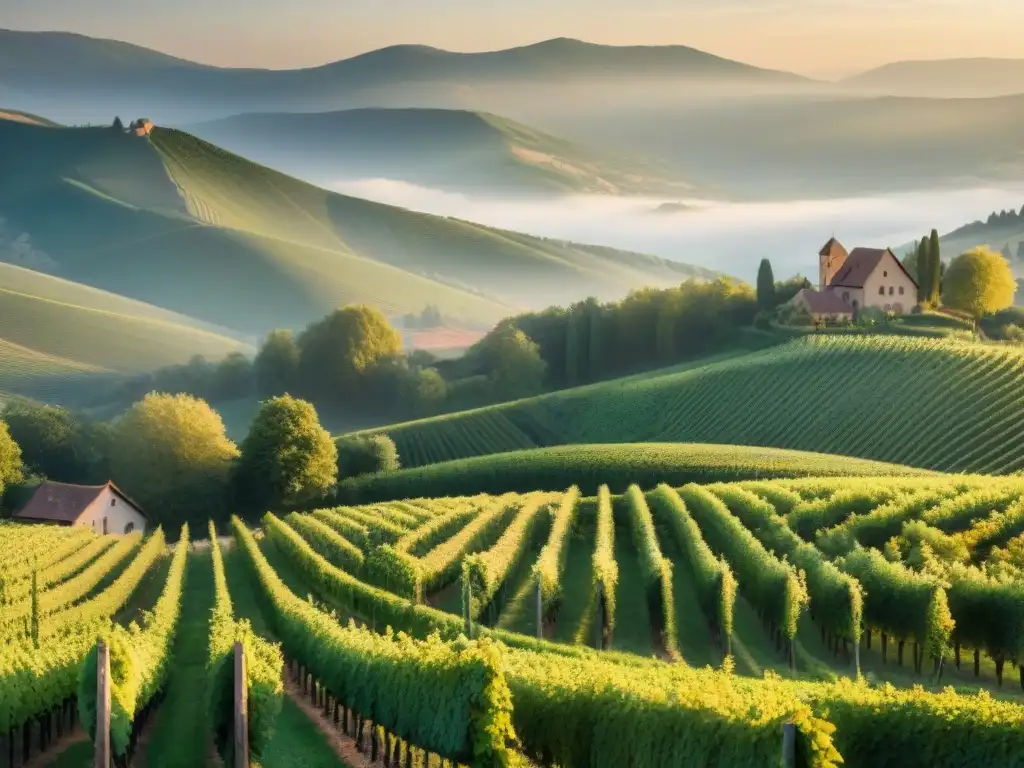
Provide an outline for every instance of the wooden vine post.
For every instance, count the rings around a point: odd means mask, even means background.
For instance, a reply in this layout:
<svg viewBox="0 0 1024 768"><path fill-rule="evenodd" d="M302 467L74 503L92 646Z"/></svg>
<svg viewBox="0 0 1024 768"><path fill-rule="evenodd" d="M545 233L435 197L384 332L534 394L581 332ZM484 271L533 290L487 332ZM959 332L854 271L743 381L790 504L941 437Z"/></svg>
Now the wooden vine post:
<svg viewBox="0 0 1024 768"><path fill-rule="evenodd" d="M464 614L465 626L465 633L468 639L472 639L472 617L471 613L472 599L472 584L467 578L465 586Z"/></svg>
<svg viewBox="0 0 1024 768"><path fill-rule="evenodd" d="M249 749L247 709L246 662L243 643L236 641L234 645L234 768L249 768Z"/></svg>
<svg viewBox="0 0 1024 768"><path fill-rule="evenodd" d="M106 642L98 641L97 653L96 720L94 742L95 747L94 756L94 768L110 768L111 762L111 701L110 678L109 649Z"/></svg>
<svg viewBox="0 0 1024 768"><path fill-rule="evenodd" d="M792 722L783 723L782 760L782 765L786 768L795 768L796 764L796 727Z"/></svg>

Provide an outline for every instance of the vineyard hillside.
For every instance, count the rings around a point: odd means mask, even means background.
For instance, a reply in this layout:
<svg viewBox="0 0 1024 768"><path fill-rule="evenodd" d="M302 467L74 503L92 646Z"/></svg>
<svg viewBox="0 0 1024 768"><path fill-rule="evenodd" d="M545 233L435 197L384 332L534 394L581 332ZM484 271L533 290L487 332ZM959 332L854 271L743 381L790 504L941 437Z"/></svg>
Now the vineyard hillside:
<svg viewBox="0 0 1024 768"><path fill-rule="evenodd" d="M394 439L405 467L536 447L592 443L677 442L765 446L851 456L947 472L1013 473L1024 468L1024 447L1017 437L1024 428L1024 353L1018 348L959 341L889 336L814 335L761 351L676 372L590 385L530 399L377 429Z"/></svg>
<svg viewBox="0 0 1024 768"><path fill-rule="evenodd" d="M29 396L48 401L64 402L74 399L75 390L83 384L120 374L132 374L174 364L184 363L197 353L216 360L234 351L252 354L253 346L237 335L160 308L77 283L9 264L0 263L0 392Z"/></svg>
<svg viewBox="0 0 1024 768"><path fill-rule="evenodd" d="M390 313L420 312L427 304L436 304L447 317L493 322L525 306L542 306L587 296L619 296L630 286L675 284L691 276L705 277L714 273L646 255L530 237L334 194L243 159L184 133L156 127L147 139L106 128L54 128L0 120L0 214L10 238L28 238L31 253L16 255L24 265L55 272L66 278L128 296L249 334L262 334L274 327L299 327L342 304L367 301Z"/></svg>

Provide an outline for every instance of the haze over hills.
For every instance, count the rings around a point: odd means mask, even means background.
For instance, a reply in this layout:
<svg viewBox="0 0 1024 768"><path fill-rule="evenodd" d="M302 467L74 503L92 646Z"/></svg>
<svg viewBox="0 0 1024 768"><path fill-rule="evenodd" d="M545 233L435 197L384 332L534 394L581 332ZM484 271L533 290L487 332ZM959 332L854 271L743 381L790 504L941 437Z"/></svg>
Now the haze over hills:
<svg viewBox="0 0 1024 768"><path fill-rule="evenodd" d="M501 117L481 112L434 109L364 109L322 113L301 114L279 113L243 114L217 121L184 126L191 133L264 164L325 186L346 179L387 178L451 191L504 194L573 193L673 195L694 194L693 188L684 183L660 177L665 171L651 160L590 149Z"/></svg>
<svg viewBox="0 0 1024 768"><path fill-rule="evenodd" d="M248 111L318 111L365 106L431 106L492 108L485 104L467 105L465 100L477 101L474 89L517 84L522 86L643 80L716 83L753 83L791 87L809 82L796 75L750 66L684 46L605 46L567 39L550 40L518 48L482 53L457 53L419 45L392 46L313 68L290 70L232 69L197 64L126 43L66 33L0 31L0 76L10 87L25 92L29 103L15 105L64 119L64 112L87 115L85 119L102 119L119 104L162 122L207 119Z"/></svg>
<svg viewBox="0 0 1024 768"><path fill-rule="evenodd" d="M891 63L845 79L840 83L849 88L892 95L944 98L949 97L972 98L1001 96L1024 93L1024 59L973 58L901 61Z"/></svg>
<svg viewBox="0 0 1024 768"><path fill-rule="evenodd" d="M634 286L676 284L690 276L714 273L646 255L553 241L409 211L332 193L255 164L184 133L156 128L148 139L105 128L63 129L0 120L0 213L12 231L29 236L47 271L253 335L278 327L300 327L343 303L370 302L390 313L419 312L427 304L436 304L447 317L491 322L525 307L539 307L594 295L611 298Z"/></svg>

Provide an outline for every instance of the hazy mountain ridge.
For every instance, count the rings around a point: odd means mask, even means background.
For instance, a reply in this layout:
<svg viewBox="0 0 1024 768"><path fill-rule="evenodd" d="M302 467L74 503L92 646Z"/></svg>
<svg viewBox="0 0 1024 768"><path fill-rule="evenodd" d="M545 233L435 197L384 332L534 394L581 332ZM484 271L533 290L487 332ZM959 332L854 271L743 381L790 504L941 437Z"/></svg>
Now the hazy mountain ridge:
<svg viewBox="0 0 1024 768"><path fill-rule="evenodd" d="M377 108L317 113L246 113L221 120L182 126L187 131L259 162L323 185L347 179L386 178L452 191L509 194L587 193L608 194L694 194L690 185L663 177L663 170L651 159L628 156L614 150L590 148L486 112L424 108L390 109Z"/></svg>
<svg viewBox="0 0 1024 768"><path fill-rule="evenodd" d="M893 62L844 79L840 84L846 87L893 95L931 97L971 97L978 98L1011 95L1024 93L1024 59L1013 59L976 57L928 60L910 60Z"/></svg>

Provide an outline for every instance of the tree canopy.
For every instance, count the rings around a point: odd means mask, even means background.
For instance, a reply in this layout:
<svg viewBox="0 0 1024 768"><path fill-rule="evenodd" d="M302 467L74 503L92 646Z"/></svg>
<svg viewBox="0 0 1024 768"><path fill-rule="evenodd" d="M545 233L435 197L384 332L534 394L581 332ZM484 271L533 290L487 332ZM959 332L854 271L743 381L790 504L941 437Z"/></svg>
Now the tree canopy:
<svg viewBox="0 0 1024 768"><path fill-rule="evenodd" d="M22 479L22 465L21 452L19 446L12 438L4 421L0 420L0 496L6 488Z"/></svg>
<svg viewBox="0 0 1024 768"><path fill-rule="evenodd" d="M337 477L337 449L328 432L321 426L315 408L308 402L284 395L263 402L241 447L241 453L233 477L234 497L245 512L256 513L293 507L323 498L335 484Z"/></svg>
<svg viewBox="0 0 1024 768"><path fill-rule="evenodd" d="M105 425L80 417L61 407L22 402L10 404L3 413L3 420L7 425L11 436L20 447L24 464L29 471L60 482L89 484L106 482L109 478L109 468L106 461L109 428Z"/></svg>
<svg viewBox="0 0 1024 768"><path fill-rule="evenodd" d="M547 365L540 355L539 348L523 331L505 322L496 328L477 344L477 352L483 358L489 381L496 396L505 399L515 399L535 394L542 389Z"/></svg>
<svg viewBox="0 0 1024 768"><path fill-rule="evenodd" d="M164 525L168 533L176 531L183 522L189 522L194 530L200 530L208 518L218 520L226 518L226 492L231 463L238 455L238 449L226 436L222 418L204 401L185 394L172 395L152 393L131 407L114 425L111 446L111 469L115 481L138 502L151 521Z"/></svg>
<svg viewBox="0 0 1024 768"><path fill-rule="evenodd" d="M401 348L401 336L378 309L364 305L357 305L337 309L320 321L309 325L298 338L297 342L300 353L299 376L302 392L314 397L336 398L354 395L358 392L361 376L382 358L399 355Z"/></svg>
<svg viewBox="0 0 1024 768"><path fill-rule="evenodd" d="M976 318L1002 310L1012 305L1017 284L1008 263L1000 254L985 247L978 247L955 258L945 272L943 288L943 300L946 305L969 313Z"/></svg>
<svg viewBox="0 0 1024 768"><path fill-rule="evenodd" d="M773 272L770 262L767 258L761 260L757 276L757 306L760 311L770 311L777 305L775 283Z"/></svg>
<svg viewBox="0 0 1024 768"><path fill-rule="evenodd" d="M257 391L260 397L270 397L296 391L298 377L300 353L290 330L274 330L267 336L259 350L253 364L253 372Z"/></svg>
<svg viewBox="0 0 1024 768"><path fill-rule="evenodd" d="M400 469L400 461L397 449L392 439L386 435L379 434L375 435L350 435L339 438L336 442L339 480L364 474L395 471Z"/></svg>

